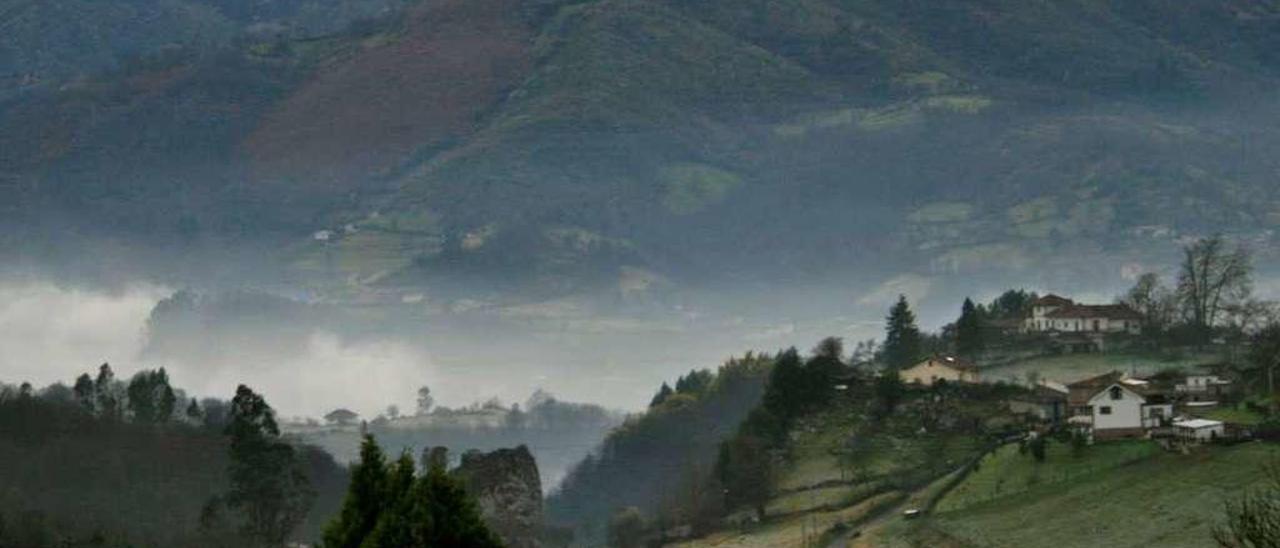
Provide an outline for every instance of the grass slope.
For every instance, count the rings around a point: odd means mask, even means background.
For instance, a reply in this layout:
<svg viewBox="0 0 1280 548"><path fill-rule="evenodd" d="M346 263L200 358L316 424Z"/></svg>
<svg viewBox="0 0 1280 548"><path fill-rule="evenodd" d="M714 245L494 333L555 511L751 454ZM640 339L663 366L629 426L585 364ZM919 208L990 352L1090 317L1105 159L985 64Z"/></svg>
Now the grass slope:
<svg viewBox="0 0 1280 548"><path fill-rule="evenodd" d="M868 394L854 390L833 401L826 409L800 420L791 430L790 455L779 472L778 491L766 507L766 521L753 525L745 508L730 517L723 530L678 544L689 548L704 547L812 546L836 539L838 531L851 531L901 505L922 505L935 498L957 469L980 454L990 441L984 436L968 429L972 418L1001 416L998 399L976 393L949 393L942 408L925 411L935 394L923 392L911 394L893 415L872 426L865 417ZM920 432L923 415L937 412L962 417L949 428L937 426L932 432Z"/></svg>
<svg viewBox="0 0 1280 548"><path fill-rule="evenodd" d="M1164 546L1177 548L1211 546L1210 529L1221 518L1222 503L1257 481L1262 475L1262 466L1276 457L1276 447L1258 442L1226 448L1206 447L1187 455L1160 453L1144 460L1073 479L1068 484L1044 483L1017 494L971 505L964 504L966 494L975 490L962 485L955 496L943 500L943 507L965 505L965 509L939 512L929 525L947 537L973 547L1063 548L1105 546L1117 547ZM989 476L978 474L971 481L989 483Z"/></svg>

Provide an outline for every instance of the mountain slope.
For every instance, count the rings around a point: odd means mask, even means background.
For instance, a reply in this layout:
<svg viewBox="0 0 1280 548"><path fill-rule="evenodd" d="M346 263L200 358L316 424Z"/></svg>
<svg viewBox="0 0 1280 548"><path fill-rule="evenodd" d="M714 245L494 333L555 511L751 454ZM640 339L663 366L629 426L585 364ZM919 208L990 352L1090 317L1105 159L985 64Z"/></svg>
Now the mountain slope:
<svg viewBox="0 0 1280 548"><path fill-rule="evenodd" d="M583 2L487 0L416 4L344 33L320 37L245 31L255 8L219 5L199 22L230 27L236 39L182 49L203 54L172 56L61 86L37 85L0 104L0 183L19 222L85 220L155 237L280 238L288 259L316 265L324 248L297 243L319 228L366 228L360 248L397 250L398 260L343 266L342 275L418 286L485 271L521 281L504 289L547 295L616 285L637 267L683 285L726 276L738 280L811 278L814 260L836 277L850 272L872 280L906 270L932 274L990 269L994 255L1016 270L1068 255L1072 262L1119 264L1148 261L1181 235L1218 230L1255 237L1280 222L1280 204L1268 195L1280 167L1269 151L1280 139L1271 119L1280 107L1266 91L1280 81L1280 4L1270 0L1024 3L989 0L890 2L871 0L698 1L602 0ZM264 13L284 22L301 16ZM85 72L104 65L84 58Z"/></svg>

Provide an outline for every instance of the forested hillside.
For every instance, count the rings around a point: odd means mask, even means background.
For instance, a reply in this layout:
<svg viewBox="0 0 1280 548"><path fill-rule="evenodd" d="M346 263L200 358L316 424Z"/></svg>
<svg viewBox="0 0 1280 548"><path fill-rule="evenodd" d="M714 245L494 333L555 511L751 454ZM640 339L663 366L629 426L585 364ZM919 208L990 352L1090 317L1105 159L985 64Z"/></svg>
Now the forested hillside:
<svg viewBox="0 0 1280 548"><path fill-rule="evenodd" d="M213 399L197 402L178 401L166 383L147 383L149 372L144 372L127 384L112 380L106 367L107 376L99 375L101 390L87 376L73 388L59 383L38 391L28 386L0 386L0 482L0 546L35 548L61 546L184 546L245 545L222 522L234 523L235 511L221 506L232 487L231 437L224 431L233 412L227 402ZM308 480L315 499L288 538L318 539L322 527L337 510L347 483L347 473L329 455L314 447L298 446L294 458ZM148 394L169 394L148 404Z"/></svg>
<svg viewBox="0 0 1280 548"><path fill-rule="evenodd" d="M144 7L121 1L94 4L108 14L76 17L76 25L117 29L124 36L95 45L48 35L50 61L13 59L0 106L0 184L8 220L25 223L24 232L73 222L101 236L219 245L266 241L290 277L308 280L354 279L371 286L428 286L461 279L504 294L552 296L602 287L651 287L656 279L685 284L708 278L754 279L767 274L812 277L800 266L819 257L834 270L882 276L905 270L964 273L991 268L989 256L1004 256L1002 269L1040 268L1064 251L1098 261L1142 260L1184 235L1213 229L1265 238L1280 217L1280 206L1268 193L1277 173L1274 118L1280 7L1265 0L1029 3L976 0L921 3L843 0L661 2L656 0L422 2L298 3L175 2ZM14 52L65 11L93 13L69 3L9 3L0 13ZM172 24L131 27L148 16ZM308 240L322 229L332 238Z"/></svg>
<svg viewBox="0 0 1280 548"><path fill-rule="evenodd" d="M649 515L680 513L683 519L693 519L685 510L701 510L701 506L720 499L719 493L707 491L703 482L712 474L719 444L736 430L737 426L760 401L773 360L772 356L749 354L741 358L730 360L713 373L708 370L696 370L681 378L674 389L665 383L655 396L652 406L644 414L634 417L610 434L596 451L574 467L558 489L552 492L547 501L547 521L550 526L572 530L574 541L592 545L604 542L608 523L614 513L624 508L637 507Z"/></svg>

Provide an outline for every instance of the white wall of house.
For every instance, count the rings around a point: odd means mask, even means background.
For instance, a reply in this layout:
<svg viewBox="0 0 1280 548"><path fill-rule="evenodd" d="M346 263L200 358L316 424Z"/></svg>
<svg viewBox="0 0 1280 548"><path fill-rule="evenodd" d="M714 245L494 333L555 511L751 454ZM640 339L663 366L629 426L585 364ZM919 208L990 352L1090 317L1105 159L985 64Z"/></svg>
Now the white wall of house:
<svg viewBox="0 0 1280 548"><path fill-rule="evenodd" d="M1134 320L1116 319L1101 317L1096 318L1082 317L1042 319L1036 323L1038 330L1053 330L1065 332L1138 333L1140 329L1140 323Z"/></svg>
<svg viewBox="0 0 1280 548"><path fill-rule="evenodd" d="M1033 306L1031 316L1026 319L1024 327L1029 331L1043 331L1052 329L1052 320L1045 318L1046 315L1061 308L1057 306Z"/></svg>
<svg viewBox="0 0 1280 548"><path fill-rule="evenodd" d="M1118 384L1113 384L1092 397L1089 401L1092 412L1094 430L1100 430L1122 428L1139 428L1143 427L1144 410L1145 398L1130 390Z"/></svg>
<svg viewBox="0 0 1280 548"><path fill-rule="evenodd" d="M1187 375L1185 382L1176 386L1177 390L1183 392L1204 392L1227 383L1215 375Z"/></svg>
<svg viewBox="0 0 1280 548"><path fill-rule="evenodd" d="M1143 428L1155 428L1167 425L1168 421L1172 420L1173 414L1173 408L1172 404L1147 404L1142 407Z"/></svg>
<svg viewBox="0 0 1280 548"><path fill-rule="evenodd" d="M1116 319L1104 317L1080 317L1048 318L1047 316L1061 308L1057 306L1034 306L1030 317L1026 318L1024 325L1025 330L1030 331L1092 332L1113 333L1128 333L1137 334L1141 332L1141 321L1129 319Z"/></svg>
<svg viewBox="0 0 1280 548"><path fill-rule="evenodd" d="M1177 430L1178 436L1182 439L1189 441L1205 442L1225 436L1225 425L1218 421L1208 421L1200 420L1180 423L1175 423Z"/></svg>
<svg viewBox="0 0 1280 548"><path fill-rule="evenodd" d="M949 382L978 382L978 376L975 372L956 368L934 359L928 359L910 368L902 370L899 374L904 383L912 384L912 383L930 386L939 380L945 380Z"/></svg>

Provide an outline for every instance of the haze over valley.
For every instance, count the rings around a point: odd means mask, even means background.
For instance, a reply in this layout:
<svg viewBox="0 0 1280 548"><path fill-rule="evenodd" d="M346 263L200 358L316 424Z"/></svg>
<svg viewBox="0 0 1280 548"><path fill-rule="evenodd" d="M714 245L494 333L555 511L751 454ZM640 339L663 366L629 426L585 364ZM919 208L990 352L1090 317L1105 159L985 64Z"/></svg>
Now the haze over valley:
<svg viewBox="0 0 1280 548"><path fill-rule="evenodd" d="M1280 437L1280 402L1274 382L1280 336L1280 7L1276 0L271 0L0 0L0 437L1 487L0 548L58 546L648 546L1096 546L1182 539L1186 546L1268 546L1246 529L1250 499L1280 501L1280 488L1261 481L1268 446ZM1014 531L1033 507L1050 521L1098 521L1097 536ZM1072 501L1138 476L1142 486L1085 506ZM1138 506L1175 525L1129 515ZM1184 484L1165 481L1180 466L1190 471Z"/></svg>

